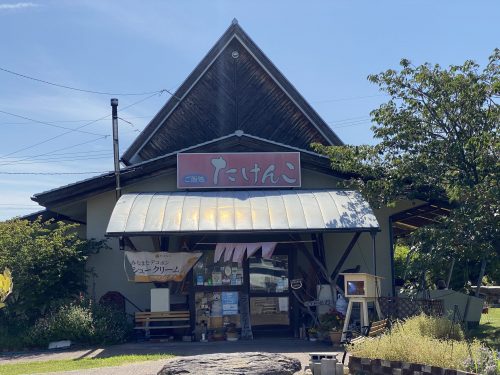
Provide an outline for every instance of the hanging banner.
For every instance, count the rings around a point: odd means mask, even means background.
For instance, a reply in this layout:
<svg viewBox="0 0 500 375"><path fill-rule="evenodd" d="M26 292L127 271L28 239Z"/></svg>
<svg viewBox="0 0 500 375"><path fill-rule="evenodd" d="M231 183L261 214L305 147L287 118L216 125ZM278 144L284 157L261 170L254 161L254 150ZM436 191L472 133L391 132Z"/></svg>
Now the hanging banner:
<svg viewBox="0 0 500 375"><path fill-rule="evenodd" d="M199 252L136 252L126 251L125 254L132 268L135 282L158 282L175 281L179 282L183 280L191 269L203 254Z"/></svg>
<svg viewBox="0 0 500 375"><path fill-rule="evenodd" d="M289 188L301 186L300 152L249 152L247 153L177 153L177 185L179 189L234 188Z"/></svg>

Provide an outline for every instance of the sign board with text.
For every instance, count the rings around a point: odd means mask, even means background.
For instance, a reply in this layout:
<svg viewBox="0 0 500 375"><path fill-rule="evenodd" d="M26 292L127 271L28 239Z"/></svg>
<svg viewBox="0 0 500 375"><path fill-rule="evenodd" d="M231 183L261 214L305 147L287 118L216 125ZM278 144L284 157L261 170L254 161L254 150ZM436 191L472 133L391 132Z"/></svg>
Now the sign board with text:
<svg viewBox="0 0 500 375"><path fill-rule="evenodd" d="M256 152L254 153L178 153L177 158L177 188L182 189L233 188L292 188L301 186L300 152Z"/></svg>
<svg viewBox="0 0 500 375"><path fill-rule="evenodd" d="M126 251L125 253L134 274L134 282L160 282L175 281L179 282L183 280L194 265L198 261L202 254L201 252L138 252Z"/></svg>

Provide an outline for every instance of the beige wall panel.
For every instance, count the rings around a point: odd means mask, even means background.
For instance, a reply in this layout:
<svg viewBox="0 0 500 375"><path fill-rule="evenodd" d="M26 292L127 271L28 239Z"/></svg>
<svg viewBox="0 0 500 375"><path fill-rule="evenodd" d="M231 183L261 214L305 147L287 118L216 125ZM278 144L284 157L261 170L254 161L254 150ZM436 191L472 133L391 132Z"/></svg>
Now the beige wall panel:
<svg viewBox="0 0 500 375"><path fill-rule="evenodd" d="M150 290L153 284L138 284L128 281L124 269L124 253L118 248L118 239L114 238L110 238L107 242L112 249L102 250L97 254L90 256L86 268L92 272L89 276L88 289L88 294L98 300L102 295L109 291L117 291L121 293L141 308L145 308L149 307L150 301ZM87 201L87 238L105 239L105 232L115 201L115 192L109 192L93 197ZM128 303L126 308L130 311L134 311Z"/></svg>
<svg viewBox="0 0 500 375"><path fill-rule="evenodd" d="M107 241L110 248L90 257L86 266L95 272L96 278L89 277L89 294L98 299L108 291L118 291L142 308L149 308L150 302L150 289L155 287L149 283L139 284L128 281L124 270L124 253L118 249L118 239L112 238ZM388 226L388 217L395 212L412 207L412 202L405 202L392 209L384 209L375 211L378 220L382 230L377 236L377 268L378 274L387 278L383 283L383 295L388 295L391 289L390 280L390 246ZM115 192L111 191L90 198L87 202L87 238L103 239L109 219L115 203ZM370 235L366 233L361 235L357 245L353 249L342 269L355 267L357 263L361 265L361 272L372 272L372 247ZM176 177L175 173L170 172L128 186L123 189L124 193L136 192L176 191ZM325 247L328 267L331 272L352 237L352 234L325 234ZM302 169L302 189L313 189L339 188L339 179L313 171ZM154 244L150 237L132 239L135 245L139 250L154 250ZM179 246L179 236L171 236L169 250L177 250ZM305 260L298 254L298 264L304 264ZM310 235L303 235L303 239L310 239Z"/></svg>

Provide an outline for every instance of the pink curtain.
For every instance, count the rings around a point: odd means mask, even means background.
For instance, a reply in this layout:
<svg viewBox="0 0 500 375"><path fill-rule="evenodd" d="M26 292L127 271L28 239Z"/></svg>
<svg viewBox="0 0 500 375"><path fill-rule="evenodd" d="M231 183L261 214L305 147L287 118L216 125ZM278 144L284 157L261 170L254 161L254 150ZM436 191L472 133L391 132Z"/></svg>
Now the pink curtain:
<svg viewBox="0 0 500 375"><path fill-rule="evenodd" d="M247 244L245 243L241 243L237 244L234 250L233 257L233 261L238 263L239 266L241 266L244 258L247 247Z"/></svg>
<svg viewBox="0 0 500 375"><path fill-rule="evenodd" d="M263 243L262 244L262 257L265 259L271 259L274 251L276 247L277 243L275 242L265 242Z"/></svg>
<svg viewBox="0 0 500 375"><path fill-rule="evenodd" d="M247 243L247 249L246 254L247 252L247 258L249 258L255 254L261 246L261 243Z"/></svg>
<svg viewBox="0 0 500 375"><path fill-rule="evenodd" d="M217 243L215 249L214 259L214 263L217 263L220 259L226 247L226 243Z"/></svg>
<svg viewBox="0 0 500 375"><path fill-rule="evenodd" d="M224 255L224 262L227 262L231 261L231 260L235 246L235 244L233 243L229 243L225 245L227 246L226 247Z"/></svg>

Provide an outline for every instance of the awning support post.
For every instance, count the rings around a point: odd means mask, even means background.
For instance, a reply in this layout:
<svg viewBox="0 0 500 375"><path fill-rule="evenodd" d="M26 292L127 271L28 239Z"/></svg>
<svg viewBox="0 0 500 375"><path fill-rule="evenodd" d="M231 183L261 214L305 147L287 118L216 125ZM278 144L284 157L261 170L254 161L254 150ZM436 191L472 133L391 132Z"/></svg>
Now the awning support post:
<svg viewBox="0 0 500 375"><path fill-rule="evenodd" d="M338 262L335 268L331 274L330 278L331 278L334 282L337 277L340 271L351 251L359 238L361 234L361 232L356 232Z"/></svg>

